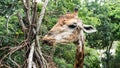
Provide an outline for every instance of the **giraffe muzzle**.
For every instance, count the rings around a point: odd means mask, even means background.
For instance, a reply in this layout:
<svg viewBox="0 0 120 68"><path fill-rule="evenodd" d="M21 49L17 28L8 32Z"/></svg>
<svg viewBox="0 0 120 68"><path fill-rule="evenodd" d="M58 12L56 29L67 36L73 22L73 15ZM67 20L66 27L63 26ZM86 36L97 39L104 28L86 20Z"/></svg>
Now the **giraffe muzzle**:
<svg viewBox="0 0 120 68"><path fill-rule="evenodd" d="M43 40L42 42L43 46L45 44L51 46L55 45L54 44L54 40Z"/></svg>

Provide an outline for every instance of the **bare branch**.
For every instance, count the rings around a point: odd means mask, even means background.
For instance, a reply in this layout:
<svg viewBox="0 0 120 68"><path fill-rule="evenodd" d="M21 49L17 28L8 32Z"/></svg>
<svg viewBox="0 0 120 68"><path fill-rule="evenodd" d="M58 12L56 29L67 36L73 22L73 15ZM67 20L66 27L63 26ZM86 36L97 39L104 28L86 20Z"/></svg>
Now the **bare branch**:
<svg viewBox="0 0 120 68"><path fill-rule="evenodd" d="M0 50L10 49L9 48L11 47L9 46L4 46L6 47L1 47Z"/></svg>
<svg viewBox="0 0 120 68"><path fill-rule="evenodd" d="M27 46L27 43L25 42L21 45L19 45L15 47L11 47L10 50L10 52L11 54L20 49L23 47Z"/></svg>
<svg viewBox="0 0 120 68"><path fill-rule="evenodd" d="M34 41L31 45L30 54L29 52L28 61L28 67L26 68L32 68L32 64L33 60L32 62L33 56L34 51L35 43Z"/></svg>
<svg viewBox="0 0 120 68"><path fill-rule="evenodd" d="M24 23L23 22L22 18L19 13L19 11L17 14L19 22L22 27L22 29L23 31L27 29Z"/></svg>
<svg viewBox="0 0 120 68"><path fill-rule="evenodd" d="M0 67L2 68L4 65L4 68L11 68L10 65L3 63L5 64L0 64Z"/></svg>
<svg viewBox="0 0 120 68"><path fill-rule="evenodd" d="M48 68L48 66L47 62L42 55L42 53L39 48L36 48L35 52L37 52L37 54L38 54L40 58L38 59L42 59L41 60L42 65L43 63L42 68Z"/></svg>
<svg viewBox="0 0 120 68"><path fill-rule="evenodd" d="M30 14L31 16L30 12L30 8L31 10L30 5L30 0L26 0L27 7L28 9L27 8L26 13L27 19L30 25L31 23L30 18L31 20Z"/></svg>
<svg viewBox="0 0 120 68"><path fill-rule="evenodd" d="M39 32L41 23L44 16L45 10L49 0L45 0L45 1L40 14L39 17L38 21L37 22L37 27L36 31L37 33L36 34L40 33Z"/></svg>
<svg viewBox="0 0 120 68"><path fill-rule="evenodd" d="M2 61L8 56L10 52L6 54L0 59L0 65Z"/></svg>
<svg viewBox="0 0 120 68"><path fill-rule="evenodd" d="M30 0L26 0L27 7L30 8Z"/></svg>
<svg viewBox="0 0 120 68"><path fill-rule="evenodd" d="M30 17L31 19L30 14L31 16L30 11L30 0L22 0L23 3L25 8L26 15L27 21L29 24L30 26L31 24Z"/></svg>
<svg viewBox="0 0 120 68"><path fill-rule="evenodd" d="M40 45L39 40L39 36L37 34L35 41L35 43L37 47L36 49L35 47L36 51L35 49L35 54L38 60L39 58L39 61L38 62L42 64L41 67L42 68L48 68L48 66L47 62L44 58L42 54L41 49L39 43Z"/></svg>
<svg viewBox="0 0 120 68"><path fill-rule="evenodd" d="M7 33L9 33L8 28L8 24L11 16L9 15L7 16L5 17L7 17L6 26Z"/></svg>
<svg viewBox="0 0 120 68"><path fill-rule="evenodd" d="M34 7L32 12L33 12L32 20L32 24L35 24L36 22L37 17L36 19L37 15L37 2L32 3L34 4Z"/></svg>
<svg viewBox="0 0 120 68"><path fill-rule="evenodd" d="M13 53L18 50L26 46L27 46L28 43L27 40L25 40L17 46L15 47L10 47L10 52L9 52L3 56L0 60L0 65L1 63L8 55Z"/></svg>
<svg viewBox="0 0 120 68"><path fill-rule="evenodd" d="M40 64L38 65L42 67L40 68L43 68L41 57L39 55L36 50L36 47L35 50L35 55L37 59L37 62Z"/></svg>
<svg viewBox="0 0 120 68"><path fill-rule="evenodd" d="M35 63L33 61L32 64L33 68L37 68Z"/></svg>
<svg viewBox="0 0 120 68"><path fill-rule="evenodd" d="M25 0L22 0L23 4L26 10L27 9L29 8L27 6Z"/></svg>

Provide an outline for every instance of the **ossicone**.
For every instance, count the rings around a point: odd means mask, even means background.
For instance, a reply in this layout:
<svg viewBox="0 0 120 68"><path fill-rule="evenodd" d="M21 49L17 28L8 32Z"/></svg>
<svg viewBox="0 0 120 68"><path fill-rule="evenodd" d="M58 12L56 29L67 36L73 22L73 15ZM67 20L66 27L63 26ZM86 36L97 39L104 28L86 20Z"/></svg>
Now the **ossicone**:
<svg viewBox="0 0 120 68"><path fill-rule="evenodd" d="M78 8L76 8L75 7L74 12L78 12Z"/></svg>
<svg viewBox="0 0 120 68"><path fill-rule="evenodd" d="M78 8L76 8L75 7L74 12L75 17L78 17Z"/></svg>
<svg viewBox="0 0 120 68"><path fill-rule="evenodd" d="M68 10L67 13L68 14L71 12Z"/></svg>

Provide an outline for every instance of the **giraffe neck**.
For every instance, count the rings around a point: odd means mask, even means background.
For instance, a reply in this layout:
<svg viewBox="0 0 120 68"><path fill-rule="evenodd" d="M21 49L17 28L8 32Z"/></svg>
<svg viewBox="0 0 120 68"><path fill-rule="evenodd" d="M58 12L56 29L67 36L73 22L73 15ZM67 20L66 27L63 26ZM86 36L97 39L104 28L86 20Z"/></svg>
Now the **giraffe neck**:
<svg viewBox="0 0 120 68"><path fill-rule="evenodd" d="M84 45L82 48L79 46L77 46L76 52L75 61L74 68L83 68L84 55ZM81 49L82 49L82 50L81 51Z"/></svg>
<svg viewBox="0 0 120 68"><path fill-rule="evenodd" d="M81 33L81 37L80 35L79 39L76 44L77 46L76 52L75 61L74 68L83 68L84 56L84 35L82 31Z"/></svg>

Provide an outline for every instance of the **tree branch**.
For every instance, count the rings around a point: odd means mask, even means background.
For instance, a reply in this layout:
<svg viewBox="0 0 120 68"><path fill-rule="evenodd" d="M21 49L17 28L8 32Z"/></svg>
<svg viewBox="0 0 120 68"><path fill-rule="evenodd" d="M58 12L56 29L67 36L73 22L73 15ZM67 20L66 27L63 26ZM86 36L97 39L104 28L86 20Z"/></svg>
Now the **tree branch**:
<svg viewBox="0 0 120 68"><path fill-rule="evenodd" d="M39 32L41 23L44 16L45 10L47 6L49 0L45 0L45 1L40 14L39 17L38 21L37 22L37 27L36 31L37 33L36 34L40 33Z"/></svg>
<svg viewBox="0 0 120 68"><path fill-rule="evenodd" d="M30 25L31 25L31 20L30 22L31 16L30 18L31 13L30 15L30 8L31 10L30 5L30 0L26 0L27 7L28 9L27 8L26 13L27 19Z"/></svg>
<svg viewBox="0 0 120 68"><path fill-rule="evenodd" d="M35 63L33 61L32 64L33 68L37 68Z"/></svg>
<svg viewBox="0 0 120 68"><path fill-rule="evenodd" d="M23 31L27 29L24 23L23 22L22 18L19 13L19 11L17 14L19 22L21 26Z"/></svg>
<svg viewBox="0 0 120 68"><path fill-rule="evenodd" d="M9 33L8 28L8 24L11 16L9 15L7 16L5 17L7 17L6 26L7 33Z"/></svg>
<svg viewBox="0 0 120 68"><path fill-rule="evenodd" d="M35 2L33 3L34 7L32 13L33 11L32 21L32 25L37 24L36 23L37 15L37 2ZM35 25L35 26L36 26L37 25Z"/></svg>
<svg viewBox="0 0 120 68"><path fill-rule="evenodd" d="M25 9L29 9L28 8L26 4L25 0L22 0L22 2L24 6Z"/></svg>
<svg viewBox="0 0 120 68"><path fill-rule="evenodd" d="M32 68L32 66L33 60L32 62L33 56L34 51L35 43L34 41L31 45L30 54L29 52L28 61L28 67L26 68Z"/></svg>
<svg viewBox="0 0 120 68"><path fill-rule="evenodd" d="M31 24L30 17L31 19L30 14L31 16L30 11L30 0L22 0L22 2L23 2L26 14L27 21L29 24L30 26Z"/></svg>

